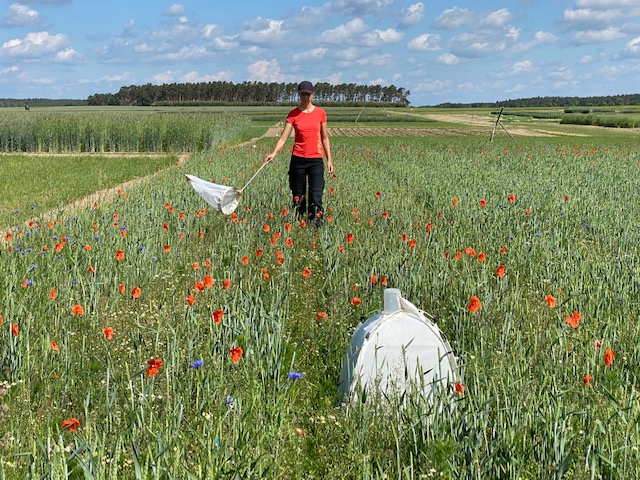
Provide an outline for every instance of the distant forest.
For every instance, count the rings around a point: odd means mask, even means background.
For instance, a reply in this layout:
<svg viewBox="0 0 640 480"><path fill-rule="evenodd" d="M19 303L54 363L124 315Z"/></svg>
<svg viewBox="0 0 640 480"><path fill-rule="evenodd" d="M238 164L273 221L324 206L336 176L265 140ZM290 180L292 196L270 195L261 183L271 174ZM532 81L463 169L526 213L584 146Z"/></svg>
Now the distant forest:
<svg viewBox="0 0 640 480"><path fill-rule="evenodd" d="M0 98L0 107L40 107L63 106L82 106L88 104L87 100L61 99L30 98L24 99L18 99Z"/></svg>
<svg viewBox="0 0 640 480"><path fill-rule="evenodd" d="M556 107L560 108L565 107L574 107L635 106L640 105L640 94L624 94L622 95L596 96L588 97L562 97L558 96L548 97L537 97L500 101L493 103L488 102L468 103L444 103L433 106L441 108L488 108L503 107L507 108L524 107Z"/></svg>
<svg viewBox="0 0 640 480"><path fill-rule="evenodd" d="M231 82L219 81L215 82L153 85L149 84L138 86L134 85L123 87L115 94L96 94L87 98L88 105L154 106L237 105L271 105L294 104L298 102L298 83L278 83L246 82L235 84ZM402 87L390 86L346 84L333 85L326 83L317 83L314 87L315 100L324 105L358 106L362 105L373 106L408 106L410 92Z"/></svg>
<svg viewBox="0 0 640 480"><path fill-rule="evenodd" d="M122 87L118 93L94 94L85 99L56 99L34 98L22 99L0 98L0 107L27 107L105 105L140 106L200 106L223 105L281 105L296 104L298 100L297 84L249 82L235 84L231 82L198 83L131 86ZM315 97L318 102L327 106L389 106L405 107L410 105L409 97L410 92L404 88L393 86L383 87L378 85L372 86L349 84L332 85L327 83L317 83ZM640 94L623 94L617 95L582 97L568 97L554 96L525 98L492 102L456 103L448 102L424 107L451 108L494 108L499 107L512 108L521 107L536 108L607 107L640 106Z"/></svg>

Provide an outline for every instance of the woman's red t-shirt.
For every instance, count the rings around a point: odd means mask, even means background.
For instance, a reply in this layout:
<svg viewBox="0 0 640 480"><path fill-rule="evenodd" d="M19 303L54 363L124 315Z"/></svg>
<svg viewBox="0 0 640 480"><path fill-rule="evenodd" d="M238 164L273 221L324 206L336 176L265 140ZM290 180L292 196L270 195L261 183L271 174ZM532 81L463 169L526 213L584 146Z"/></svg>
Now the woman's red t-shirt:
<svg viewBox="0 0 640 480"><path fill-rule="evenodd" d="M292 125L295 133L295 141L292 153L297 156L305 158L323 158L323 149L321 139L321 125L327 122L326 111L316 106L313 111L309 113L305 113L298 108L294 109L287 116L286 121Z"/></svg>

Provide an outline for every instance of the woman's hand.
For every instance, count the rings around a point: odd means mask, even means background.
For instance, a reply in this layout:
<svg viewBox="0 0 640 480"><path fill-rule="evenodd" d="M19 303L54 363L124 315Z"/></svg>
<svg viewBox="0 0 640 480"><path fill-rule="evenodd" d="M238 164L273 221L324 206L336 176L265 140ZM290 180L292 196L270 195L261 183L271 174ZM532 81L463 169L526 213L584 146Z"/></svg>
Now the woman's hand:
<svg viewBox="0 0 640 480"><path fill-rule="evenodd" d="M264 162L265 163L269 163L274 159L277 154L275 153L271 153L265 157Z"/></svg>
<svg viewBox="0 0 640 480"><path fill-rule="evenodd" d="M328 159L327 164L327 168L329 173L333 173L334 169L334 167L331 159Z"/></svg>

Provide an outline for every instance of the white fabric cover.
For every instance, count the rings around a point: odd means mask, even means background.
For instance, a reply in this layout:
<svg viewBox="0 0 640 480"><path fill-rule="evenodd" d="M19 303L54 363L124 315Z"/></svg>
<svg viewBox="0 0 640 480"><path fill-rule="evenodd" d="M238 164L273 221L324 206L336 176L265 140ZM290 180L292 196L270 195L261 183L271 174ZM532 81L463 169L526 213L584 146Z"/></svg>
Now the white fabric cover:
<svg viewBox="0 0 640 480"><path fill-rule="evenodd" d="M451 386L457 381L457 362L449 344L435 323L411 303L402 297L399 289L385 289L384 294L384 310L372 316L355 330L343 362L339 388L343 399L354 397L360 384L367 392L371 389L378 389L386 395L397 393L401 395L411 386L430 398L439 388Z"/></svg>
<svg viewBox="0 0 640 480"><path fill-rule="evenodd" d="M193 175L186 174L187 181L204 200L219 211L226 215L230 214L237 208L240 198L240 192L235 188L212 183L199 178Z"/></svg>

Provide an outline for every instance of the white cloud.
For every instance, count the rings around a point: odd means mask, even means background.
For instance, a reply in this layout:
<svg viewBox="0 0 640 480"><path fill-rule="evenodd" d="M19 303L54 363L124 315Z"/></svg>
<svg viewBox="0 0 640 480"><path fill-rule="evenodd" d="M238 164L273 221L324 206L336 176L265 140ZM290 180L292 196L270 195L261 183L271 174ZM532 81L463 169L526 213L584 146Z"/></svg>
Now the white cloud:
<svg viewBox="0 0 640 480"><path fill-rule="evenodd" d="M403 37L405 35L391 28L386 30L379 30L377 29L370 32L364 34L363 39L363 45L371 47L377 47L383 44L394 43L399 42Z"/></svg>
<svg viewBox="0 0 640 480"><path fill-rule="evenodd" d="M260 45L274 45L279 43L286 38L287 34L286 30L283 29L283 20L264 19L259 18L249 26L249 29L243 32L240 37L243 41Z"/></svg>
<svg viewBox="0 0 640 480"><path fill-rule="evenodd" d="M459 56L471 58L488 55L505 49L506 47L504 41L500 40L491 39L486 36L466 33L453 38L451 44L451 48L452 52Z"/></svg>
<svg viewBox="0 0 640 480"><path fill-rule="evenodd" d="M82 56L76 51L72 48L67 48L56 53L55 57L55 61L61 63L77 63L82 60Z"/></svg>
<svg viewBox="0 0 640 480"><path fill-rule="evenodd" d="M253 81L272 82L281 82L285 81L285 76L281 71L277 60L274 59L270 60L260 60L247 66L247 71L250 77L249 79Z"/></svg>
<svg viewBox="0 0 640 480"><path fill-rule="evenodd" d="M207 49L201 45L189 45L182 47L176 51L157 55L152 59L156 61L163 60L168 60L173 62L180 61L187 61L196 59L203 59L209 56Z"/></svg>
<svg viewBox="0 0 640 480"><path fill-rule="evenodd" d="M489 13L485 18L480 21L480 26L484 27L495 28L501 28L505 26L513 17L509 10L503 7L502 9Z"/></svg>
<svg viewBox="0 0 640 480"><path fill-rule="evenodd" d="M533 64L530 60L525 60L514 63L512 66L512 73L516 74L521 73L530 73L535 71L536 69Z"/></svg>
<svg viewBox="0 0 640 480"><path fill-rule="evenodd" d="M13 39L6 42L0 47L0 57L12 57L39 58L56 53L67 48L69 44L68 37L63 34L50 35L48 32L33 32L28 34L24 39Z"/></svg>
<svg viewBox="0 0 640 480"><path fill-rule="evenodd" d="M436 51L440 49L440 45L441 37L436 34L423 34L411 40L407 45L407 49L410 51Z"/></svg>
<svg viewBox="0 0 640 480"><path fill-rule="evenodd" d="M317 47L319 48L314 48L310 50L306 50L303 52L294 54L292 58L294 62L313 60L318 60L324 57L328 50L327 48Z"/></svg>
<svg viewBox="0 0 640 480"><path fill-rule="evenodd" d="M551 44L557 42L558 38L554 34L547 32L541 31L537 31L534 35L533 39L528 42L522 43L514 47L514 52L519 53L525 52L530 50L538 46L545 44Z"/></svg>
<svg viewBox="0 0 640 480"><path fill-rule="evenodd" d="M38 25L40 22L40 17L38 12L25 5L14 3L9 8L7 12L2 19L0 23L5 26L12 27L22 27Z"/></svg>
<svg viewBox="0 0 640 480"><path fill-rule="evenodd" d="M605 29L600 30L578 31L574 36L574 40L579 43L600 43L612 41L620 39L626 36L624 33L620 32L618 28L610 27Z"/></svg>
<svg viewBox="0 0 640 480"><path fill-rule="evenodd" d="M401 11L401 17L399 21L399 27L403 28L407 28L414 25L418 24L423 19L425 11L425 6L423 2L419 2L409 6L408 8Z"/></svg>
<svg viewBox="0 0 640 480"><path fill-rule="evenodd" d="M374 15L380 13L384 8L393 4L395 0L337 0L333 3L332 8L337 11L349 15Z"/></svg>
<svg viewBox="0 0 640 480"><path fill-rule="evenodd" d="M353 37L365 32L367 27L363 20L359 18L355 18L345 24L340 25L333 29L327 30L321 33L318 40L322 43L335 44L347 44L353 41Z"/></svg>
<svg viewBox="0 0 640 480"><path fill-rule="evenodd" d="M185 10L185 6L182 4L173 4L163 13L167 16L181 16L184 14Z"/></svg>
<svg viewBox="0 0 640 480"><path fill-rule="evenodd" d="M437 58L435 62L446 65L455 65L459 63L460 61L459 57L451 53L445 53Z"/></svg>
<svg viewBox="0 0 640 480"><path fill-rule="evenodd" d="M419 91L434 93L434 92L438 92L449 89L451 85L451 80L433 80L435 81L422 82L417 85Z"/></svg>
<svg viewBox="0 0 640 480"><path fill-rule="evenodd" d="M478 20L476 14L469 10L457 7L453 8L444 10L441 15L434 20L434 26L441 29L450 30L473 24Z"/></svg>
<svg viewBox="0 0 640 480"><path fill-rule="evenodd" d="M627 43L624 50L627 52L634 54L640 54L640 36L635 38L634 38L628 42Z"/></svg>

